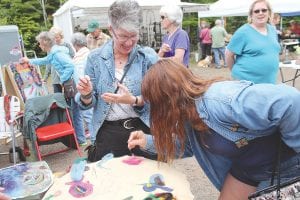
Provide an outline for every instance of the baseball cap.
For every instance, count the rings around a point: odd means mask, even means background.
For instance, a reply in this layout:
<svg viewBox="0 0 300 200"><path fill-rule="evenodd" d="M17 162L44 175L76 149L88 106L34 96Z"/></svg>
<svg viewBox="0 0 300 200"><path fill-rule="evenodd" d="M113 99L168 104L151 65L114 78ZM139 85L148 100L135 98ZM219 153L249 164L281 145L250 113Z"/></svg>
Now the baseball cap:
<svg viewBox="0 0 300 200"><path fill-rule="evenodd" d="M98 28L100 27L99 23L95 20L91 20L93 21L90 21L88 25L87 32L91 33L92 32L93 32Z"/></svg>

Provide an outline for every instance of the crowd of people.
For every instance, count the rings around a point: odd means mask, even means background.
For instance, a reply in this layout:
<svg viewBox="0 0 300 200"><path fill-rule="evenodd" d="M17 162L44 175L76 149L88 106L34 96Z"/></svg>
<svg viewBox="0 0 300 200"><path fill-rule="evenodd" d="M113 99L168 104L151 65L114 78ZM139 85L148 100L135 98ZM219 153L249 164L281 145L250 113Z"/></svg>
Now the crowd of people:
<svg viewBox="0 0 300 200"><path fill-rule="evenodd" d="M141 6L134 0L121 0L113 2L108 11L108 35L103 32L97 20L89 21L86 35L79 32L72 34L71 44L65 42L62 30L58 27L53 27L48 31L41 32L36 38L42 51L46 52L47 56L43 58L29 59L25 57L20 60L36 65L47 65L44 80L45 82L51 76L53 92L64 92L63 84L73 78L78 90L76 96L66 99L72 109L74 125L78 143L82 146L88 145L87 138L96 149L95 157L90 161L98 161L109 152L119 156L134 154L163 162L172 162L174 158L194 156L210 180L220 192L220 199L240 200L247 199L251 193L268 185L273 164L276 157L278 140L283 142L282 152L281 179L287 180L300 175L300 170L293 167L300 161L299 153L300 91L289 86L275 84L278 72L280 46L278 37L281 33L276 28L279 16L273 15L271 6L267 0L254 0L249 9L248 22L235 31L227 46L225 42L228 35L221 20L217 19L211 29L209 22L202 21L199 36L203 59L213 55L216 68L227 67L231 70L232 80L221 78L206 79L193 74L189 68L190 42L188 33L182 29L183 14L180 7L172 5L162 6L159 13L162 27L166 32L162 40L162 45L157 53L151 48L138 45L142 14ZM85 123L90 135L85 132Z"/></svg>

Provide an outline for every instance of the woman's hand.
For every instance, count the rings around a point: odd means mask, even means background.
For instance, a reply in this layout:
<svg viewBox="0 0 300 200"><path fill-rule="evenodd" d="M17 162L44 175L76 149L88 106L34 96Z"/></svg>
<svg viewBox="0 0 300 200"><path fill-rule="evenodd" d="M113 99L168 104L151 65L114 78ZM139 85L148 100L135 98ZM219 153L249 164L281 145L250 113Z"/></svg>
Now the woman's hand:
<svg viewBox="0 0 300 200"><path fill-rule="evenodd" d="M161 51L165 53L171 51L171 49L170 45L169 45L165 43L163 43L161 47Z"/></svg>
<svg viewBox="0 0 300 200"><path fill-rule="evenodd" d="M19 62L22 63L28 63L29 61L30 60L26 57L23 57L19 59Z"/></svg>
<svg viewBox="0 0 300 200"><path fill-rule="evenodd" d="M164 43L163 43L158 53L159 56L162 57L163 57L165 53L171 51L171 48L168 44Z"/></svg>
<svg viewBox="0 0 300 200"><path fill-rule="evenodd" d="M147 143L146 139L146 135L142 132L144 131L132 131L130 135L128 141L128 147L129 149L133 149L134 147L138 146L143 149L145 148Z"/></svg>
<svg viewBox="0 0 300 200"><path fill-rule="evenodd" d="M120 92L116 94L114 93L103 93L101 96L105 102L112 103L132 104L134 104L136 99L136 97L131 94L126 86L122 84L118 83L119 90Z"/></svg>
<svg viewBox="0 0 300 200"><path fill-rule="evenodd" d="M88 75L84 75L86 76L79 78L79 80L77 86L76 85L78 92L82 95L87 95L91 93L92 93L93 88L92 84L90 80L90 77Z"/></svg>

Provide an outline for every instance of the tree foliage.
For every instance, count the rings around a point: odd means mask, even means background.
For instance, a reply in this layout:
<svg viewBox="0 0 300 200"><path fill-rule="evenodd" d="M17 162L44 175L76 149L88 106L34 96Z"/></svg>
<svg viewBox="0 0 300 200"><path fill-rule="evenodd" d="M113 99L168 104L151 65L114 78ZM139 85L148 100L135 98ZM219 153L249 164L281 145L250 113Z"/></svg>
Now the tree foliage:
<svg viewBox="0 0 300 200"><path fill-rule="evenodd" d="M17 25L21 34L23 38L24 45L26 50L34 50L39 53L40 51L35 40L35 36L38 35L40 31L47 30L51 27L53 23L53 19L52 15L59 7L68 0L0 0L0 25ZM192 51L197 49L198 35L198 18L197 13L189 13L184 15L183 28L188 31L188 33L192 42L191 47ZM226 28L229 33L233 33L236 29L246 22L247 18L245 17L227 17L226 20ZM207 4L216 2L218 0L181 0L186 2ZM41 2L45 2L46 17L46 21L44 21L43 11ZM212 27L216 18L205 18L205 20L209 22ZM288 26L288 21L292 19L284 18L283 22L284 26ZM300 17L296 17L293 19L299 20Z"/></svg>
<svg viewBox="0 0 300 200"><path fill-rule="evenodd" d="M52 15L59 6L59 0L45 1L46 10L48 18L46 22L44 22L42 6L40 0L0 0L0 25L17 25L20 33L23 39L23 42L26 50L37 50L39 51L36 44L35 37L40 31L47 30L52 24Z"/></svg>

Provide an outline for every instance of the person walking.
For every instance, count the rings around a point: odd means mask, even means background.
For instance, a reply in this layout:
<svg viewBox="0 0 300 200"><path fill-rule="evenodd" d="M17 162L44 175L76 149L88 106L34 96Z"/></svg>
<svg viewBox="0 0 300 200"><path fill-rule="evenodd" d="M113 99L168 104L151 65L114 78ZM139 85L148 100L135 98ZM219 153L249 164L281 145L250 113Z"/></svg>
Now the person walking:
<svg viewBox="0 0 300 200"><path fill-rule="evenodd" d="M215 22L215 26L211 29L212 47L212 52L213 50L215 64L217 69L221 69L220 56L223 61L223 66L226 67L227 67L227 65L225 57L225 38L227 37L227 33L225 29L222 24L222 21L219 19L218 18Z"/></svg>
<svg viewBox="0 0 300 200"><path fill-rule="evenodd" d="M211 56L211 48L212 44L211 31L208 23L207 22L203 22L202 24L201 22L202 28L200 32L200 37L202 53L202 60L206 58L207 56Z"/></svg>

